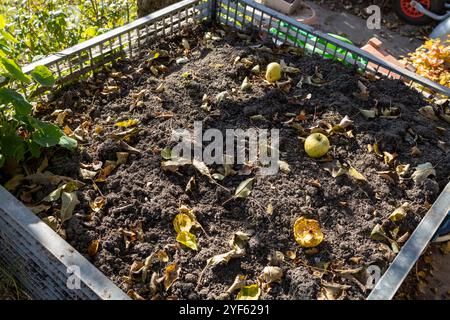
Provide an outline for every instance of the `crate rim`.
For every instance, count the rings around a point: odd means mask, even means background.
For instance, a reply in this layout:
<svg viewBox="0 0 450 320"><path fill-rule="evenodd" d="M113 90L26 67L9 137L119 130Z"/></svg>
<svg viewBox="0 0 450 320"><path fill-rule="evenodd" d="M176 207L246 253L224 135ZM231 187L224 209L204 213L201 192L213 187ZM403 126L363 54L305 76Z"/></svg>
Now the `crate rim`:
<svg viewBox="0 0 450 320"><path fill-rule="evenodd" d="M353 45L344 42L308 25L306 25L292 18L252 0L184 0L145 16L137 19L123 26L114 29L78 44L28 64L23 67L23 71L28 74L37 66L43 65L48 66L62 62L67 59L101 44L116 37L121 36L146 25L151 22L166 17L172 13L202 2L211 6L209 13L209 19L213 21L217 21L217 3L242 3L261 12L265 13L277 19L288 23L312 35L325 40L329 43L336 45L369 61L385 69L408 79L439 94L450 97L450 89L444 86L419 75L416 73L393 64L391 62L383 60L366 51Z"/></svg>

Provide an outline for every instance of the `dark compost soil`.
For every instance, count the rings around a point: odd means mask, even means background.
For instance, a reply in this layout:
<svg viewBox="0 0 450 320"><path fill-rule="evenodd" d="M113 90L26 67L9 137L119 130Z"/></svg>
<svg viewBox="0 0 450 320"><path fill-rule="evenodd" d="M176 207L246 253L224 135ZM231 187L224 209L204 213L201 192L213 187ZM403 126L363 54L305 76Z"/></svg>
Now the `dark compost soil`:
<svg viewBox="0 0 450 320"><path fill-rule="evenodd" d="M273 283L268 293L263 292L261 299L316 299L324 282L350 285L345 294L348 299L364 299L369 292L365 285L365 275L358 268L377 265L384 271L395 256L387 242L371 240L370 234L375 224L382 224L388 233L399 227L398 236L412 232L450 178L450 155L438 147L438 141L450 141L450 125L442 120L430 121L417 111L427 104L423 97L397 80L370 80L336 62L297 54L289 48L273 48L269 42L264 49L244 37L228 32L218 39L206 42L203 29L198 27L187 36L190 44L189 62L179 65L173 61L184 53L180 36L152 44L151 49L158 51L167 50L172 58L159 58L155 60L169 68L165 73L155 76L151 73L150 48L132 60L122 60L111 69L55 93L52 108L73 110L64 123L73 130L83 122L89 121L88 136L73 155L59 149L51 156L48 170L55 174L73 177L87 184L77 192L80 203L75 209L73 218L64 224L67 241L87 257L103 272L126 292L134 292L145 298L213 299L221 297L238 274L246 275L249 284L255 282L268 262L267 257L273 251L296 252L295 259L285 258L280 264L284 274L280 283ZM181 167L178 174L162 170L160 150L175 145L170 139L173 129L192 129L194 121L203 121L203 129L216 128L224 132L229 128L280 129L280 159L289 163L291 172L267 176L256 175L255 171L228 177L218 182L231 192L215 184L190 166ZM347 114L354 122L352 136L337 134L330 136L332 157L353 166L367 178L367 182L359 182L346 175L335 178L324 168L331 163L313 160L305 154L298 125L306 130L323 121L336 125ZM111 133L123 130L114 126L115 121L139 119L138 131L126 141L141 154L130 154L126 163L114 170L105 181L96 183L99 191L79 174L79 165L116 159L116 152L125 150ZM167 292L160 286L156 292L134 275L129 277L132 264L145 261L148 256L162 249L181 268L180 277ZM262 75L255 75L235 57L246 58L263 69L269 62L282 60L301 70L299 74L291 74L292 87L280 87L263 82ZM197 238L199 248L196 252L178 244L172 222L181 204L191 207L205 232L199 229L193 231ZM323 243L313 250L303 249L295 242L292 229L294 221L303 215L318 220L325 236ZM205 270L199 281L207 259L229 250L228 240L237 230L251 234L244 257ZM410 178L415 166L429 161L435 166L436 174L417 184ZM241 181L255 176L252 194L247 198L228 201ZM389 181L376 171L394 170L397 164L410 164L411 168L405 179ZM412 209L405 219L395 224L387 222L387 217L404 202L411 202ZM358 109L372 109L375 105L379 110L396 109L397 118L380 117L366 119ZM324 82L320 87L304 83L301 88L296 86L300 79L321 72ZM366 146L376 143L381 151L399 154L390 165ZM107 200L105 207L93 216L89 203L102 194ZM136 231L142 225L142 235L126 246L121 230ZM358 80L368 86L369 96L366 102L358 93ZM88 256L88 246L94 240L101 240L96 255ZM252 84L251 90L243 93L239 88L246 75ZM212 99L210 112L201 108L204 93ZM214 96L226 90L230 94L220 104L214 103ZM154 263L151 270L162 276L166 263ZM102 95L105 86L118 86L120 91ZM186 191L187 182L194 176L196 183L192 191ZM415 145L423 152L414 158L410 151ZM48 194L42 191L34 195L36 202ZM274 207L271 214L265 212L269 202ZM165 89L159 93L154 91L162 82ZM218 172L222 166L210 166L211 172ZM143 91L139 101L136 105L136 94ZM44 115L43 119L54 120L50 115ZM303 114L292 122L293 114L298 115ZM237 172L243 167L235 166Z"/></svg>

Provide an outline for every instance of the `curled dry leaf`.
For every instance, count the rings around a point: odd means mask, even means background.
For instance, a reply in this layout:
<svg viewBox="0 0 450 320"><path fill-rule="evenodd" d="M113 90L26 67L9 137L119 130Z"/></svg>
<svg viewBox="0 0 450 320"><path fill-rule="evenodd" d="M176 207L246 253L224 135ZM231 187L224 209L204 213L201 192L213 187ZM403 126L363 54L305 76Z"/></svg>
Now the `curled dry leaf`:
<svg viewBox="0 0 450 320"><path fill-rule="evenodd" d="M212 178L211 175L211 174L208 168L204 162L199 161L195 159L194 158L192 163L195 168L203 175L208 176L206 177Z"/></svg>
<svg viewBox="0 0 450 320"><path fill-rule="evenodd" d="M245 256L245 243L249 240L250 236L247 234L239 231L235 233L230 241L231 250L225 253L213 256L207 260L207 264L205 268L209 266L214 266L220 264L226 264L233 258L239 258Z"/></svg>
<svg viewBox="0 0 450 320"><path fill-rule="evenodd" d="M380 224L376 224L371 232L371 238L375 240L383 240L387 237L386 233Z"/></svg>
<svg viewBox="0 0 450 320"><path fill-rule="evenodd" d="M167 265L164 272L164 280L163 282L166 292L179 277L181 270L181 269L176 263L172 263L168 265Z"/></svg>
<svg viewBox="0 0 450 320"><path fill-rule="evenodd" d="M266 213L270 215L274 214L273 213L273 207L272 203L269 203L266 208Z"/></svg>
<svg viewBox="0 0 450 320"><path fill-rule="evenodd" d="M249 178L240 183L235 192L235 198L247 198L251 193L253 185L254 178Z"/></svg>
<svg viewBox="0 0 450 320"><path fill-rule="evenodd" d="M348 285L342 285L333 283L323 282L322 285L321 289L317 298L319 300L341 300L345 298L346 296L346 290L350 289L352 287Z"/></svg>
<svg viewBox="0 0 450 320"><path fill-rule="evenodd" d="M88 180L95 179L95 178L98 173L97 171L93 171L86 169L80 168L80 175L83 179Z"/></svg>
<svg viewBox="0 0 450 320"><path fill-rule="evenodd" d="M369 99L369 93L368 89L362 82L358 80L357 86L358 84L358 90L359 88L360 92L356 94L355 95L361 99L361 100L366 101Z"/></svg>
<svg viewBox="0 0 450 320"><path fill-rule="evenodd" d="M116 152L117 161L107 160L104 165L96 179L95 182L105 182L107 177L117 168L122 164L125 164L128 158L129 154L128 152Z"/></svg>
<svg viewBox="0 0 450 320"><path fill-rule="evenodd" d="M192 227L193 224L191 219L188 215L183 213L180 213L176 215L173 221L173 225L176 232L179 233L183 231L188 232L189 232Z"/></svg>
<svg viewBox="0 0 450 320"><path fill-rule="evenodd" d="M230 294L237 290L238 290L244 287L245 285L246 276L242 275L237 275L232 285L227 289L226 293Z"/></svg>
<svg viewBox="0 0 450 320"><path fill-rule="evenodd" d="M122 235L124 239L126 251L129 247L131 243L137 240L137 235L135 232L127 230L120 228L119 231Z"/></svg>
<svg viewBox="0 0 450 320"><path fill-rule="evenodd" d="M185 191L186 192L192 192L194 189L196 184L195 177L196 176L192 176L189 180L186 186ZM214 176L213 174L213 178L215 178Z"/></svg>
<svg viewBox="0 0 450 320"><path fill-rule="evenodd" d="M93 212L98 212L102 209L103 209L106 203L106 197L100 196L96 198L95 197L94 201L93 201L89 203L90 207L91 208Z"/></svg>
<svg viewBox="0 0 450 320"><path fill-rule="evenodd" d="M349 170L348 171L348 175L355 179L359 181L367 181L367 180L364 175L363 175L354 168L355 167L350 166Z"/></svg>
<svg viewBox="0 0 450 320"><path fill-rule="evenodd" d="M161 162L161 166L162 170L167 171L174 172L174 173L178 172L178 169L183 166L191 163L190 160L189 160L185 158L179 157L177 158Z"/></svg>
<svg viewBox="0 0 450 320"><path fill-rule="evenodd" d="M418 184L425 180L427 178L432 175L436 176L436 172L431 163L427 162L426 163L420 164L417 166L415 171L412 175L411 178Z"/></svg>
<svg viewBox="0 0 450 320"><path fill-rule="evenodd" d="M219 173L214 173L213 175L212 173L212 178L216 180L221 181L225 179L225 176Z"/></svg>
<svg viewBox="0 0 450 320"><path fill-rule="evenodd" d="M291 170L289 164L287 162L279 160L278 163L279 168L282 172L287 174L291 172Z"/></svg>
<svg viewBox="0 0 450 320"><path fill-rule="evenodd" d="M263 270L262 275L262 279L264 283L269 284L275 282L281 282L281 280L283 276L283 271L280 267L274 266L266 266Z"/></svg>
<svg viewBox="0 0 450 320"><path fill-rule="evenodd" d="M397 222L404 219L406 216L406 215L411 208L411 205L407 202L406 202L401 205L401 206L397 208L390 214L389 219L394 222Z"/></svg>
<svg viewBox="0 0 450 320"><path fill-rule="evenodd" d="M417 157L421 156L422 155L422 151L416 146L415 146L413 147L412 147L410 152L412 156Z"/></svg>
<svg viewBox="0 0 450 320"><path fill-rule="evenodd" d="M240 88L242 92L243 91L246 91L250 89L251 89L252 86L250 82L249 81L248 77L245 77L242 83Z"/></svg>
<svg viewBox="0 0 450 320"><path fill-rule="evenodd" d="M260 65L255 65L257 66L254 66L251 70L252 73L257 75L260 74L261 70L261 69Z"/></svg>
<svg viewBox="0 0 450 320"><path fill-rule="evenodd" d="M87 251L89 256L91 256L91 257L96 255L99 249L100 241L98 240L92 240L89 245Z"/></svg>
<svg viewBox="0 0 450 320"><path fill-rule="evenodd" d="M185 38L183 38L182 41L182 45L185 50L190 50L190 46L189 41Z"/></svg>
<svg viewBox="0 0 450 320"><path fill-rule="evenodd" d="M433 108L433 107L428 105L420 108L419 111L423 116L431 120L438 121L439 119L436 114Z"/></svg>
<svg viewBox="0 0 450 320"><path fill-rule="evenodd" d="M191 209L185 205L181 205L179 208L179 210L180 214L184 214L188 216L191 220L192 224L193 227L202 229L204 231L202 227L199 222L198 222L195 214L193 209ZM206 235L206 232L205 233Z"/></svg>
<svg viewBox="0 0 450 320"><path fill-rule="evenodd" d="M339 126L345 129L353 125L354 122L346 115L341 121L340 120Z"/></svg>
<svg viewBox="0 0 450 320"><path fill-rule="evenodd" d="M325 170L329 171L334 178L341 176L346 174L352 178L353 178L358 181L362 181L366 182L367 180L364 175L363 175L353 167L351 166L347 166L343 165L340 161L335 161L325 167Z"/></svg>
<svg viewBox="0 0 450 320"><path fill-rule="evenodd" d="M219 104L229 95L227 91L223 91L219 93L215 96L215 100L217 104Z"/></svg>
<svg viewBox="0 0 450 320"><path fill-rule="evenodd" d="M376 110L372 109L369 110L365 109L359 109L360 113L367 119L371 119L375 118L377 114L376 115Z"/></svg>
<svg viewBox="0 0 450 320"><path fill-rule="evenodd" d="M407 165L399 165L396 167L396 171L398 175L398 176L403 177L408 173L410 166L410 164L405 164Z"/></svg>
<svg viewBox="0 0 450 320"><path fill-rule="evenodd" d="M51 208L51 205L43 204L38 204L40 205L28 206L27 207L32 213L36 214L47 211L47 210Z"/></svg>
<svg viewBox="0 0 450 320"><path fill-rule="evenodd" d="M285 252L285 256L289 258L291 260L295 260L297 256L295 251L293 251L289 250Z"/></svg>
<svg viewBox="0 0 450 320"><path fill-rule="evenodd" d="M395 254L399 252L399 246L397 242L390 238L388 236L383 228L380 224L376 224L371 232L371 235L370 235L373 240L382 241L386 240L390 242L392 250Z"/></svg>
<svg viewBox="0 0 450 320"><path fill-rule="evenodd" d="M52 230L56 231L60 228L60 224L55 216L48 216L43 218L42 217L42 221L48 225Z"/></svg>
<svg viewBox="0 0 450 320"><path fill-rule="evenodd" d="M270 266L278 266L284 261L284 257L283 253L279 251L274 250L270 252L267 258Z"/></svg>
<svg viewBox="0 0 450 320"><path fill-rule="evenodd" d="M176 63L179 64L184 64L190 61L189 60L187 57L181 57L177 59L176 58Z"/></svg>
<svg viewBox="0 0 450 320"><path fill-rule="evenodd" d="M164 250L159 250L156 252L156 256L159 261L165 263L169 261L169 257L166 251Z"/></svg>
<svg viewBox="0 0 450 320"><path fill-rule="evenodd" d="M167 148L162 149L160 153L163 158L163 159L168 160L170 160L172 157L172 153L171 155L172 150L170 148L166 147Z"/></svg>
<svg viewBox="0 0 450 320"><path fill-rule="evenodd" d="M324 236L317 221L312 219L307 219L304 217L300 217L295 221L293 231L294 229L294 237L298 244L305 248L309 248L318 246L323 240Z"/></svg>
<svg viewBox="0 0 450 320"><path fill-rule="evenodd" d="M132 289L131 289L127 291L127 295L134 300L145 300L145 299Z"/></svg>

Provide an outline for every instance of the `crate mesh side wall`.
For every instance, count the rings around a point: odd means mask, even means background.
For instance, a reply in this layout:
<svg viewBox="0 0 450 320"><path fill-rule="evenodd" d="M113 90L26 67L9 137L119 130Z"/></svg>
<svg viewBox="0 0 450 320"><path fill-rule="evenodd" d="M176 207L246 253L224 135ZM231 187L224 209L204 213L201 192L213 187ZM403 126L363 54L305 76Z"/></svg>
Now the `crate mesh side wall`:
<svg viewBox="0 0 450 320"><path fill-rule="evenodd" d="M35 239L31 237L21 226L10 219L8 214L0 208L0 265L14 275L32 298L37 299L98 299L82 281L80 290L69 290L66 284L68 277L66 266L60 262L57 258L49 252Z"/></svg>
<svg viewBox="0 0 450 320"><path fill-rule="evenodd" d="M63 83L79 77L80 76L120 57L128 57L132 58L142 53L145 48L150 44L168 36L179 33L184 27L195 21L207 20L210 16L212 1L207 0L185 1L186 5L178 5L179 9L169 10L160 10L163 12L150 19L141 19L122 27L118 28L80 44L62 51L49 57L25 67L25 72L30 72L34 66L41 64L46 65L57 77L59 83Z"/></svg>
<svg viewBox="0 0 450 320"><path fill-rule="evenodd" d="M28 65L24 67L24 71L28 73L36 66L42 64L50 68L58 77L60 83L74 79L107 63L119 57L127 56L132 57L139 54L150 43L164 37L180 32L183 26L187 26L194 21L213 20L221 24L243 31L251 28L271 37L278 45L284 43L303 48L308 53L318 54L324 58L340 61L349 66L355 66L362 72L368 72L381 77L401 78L406 83L422 91L426 89L431 93L439 93L450 97L450 89L422 77L408 70L400 68L376 57L354 46L314 29L280 13L251 0L184 0L126 25L115 29L80 44Z"/></svg>
<svg viewBox="0 0 450 320"><path fill-rule="evenodd" d="M391 64L376 57L356 47L310 27L251 0L217 0L215 21L221 24L243 31L251 28L269 37L278 45L285 43L293 46L302 48L306 53L319 55L323 58L340 61L346 65L356 67L362 72L367 72L379 77L400 78L411 87L415 87L422 91L426 89L434 93L439 93L450 96L450 89L422 77L410 71Z"/></svg>

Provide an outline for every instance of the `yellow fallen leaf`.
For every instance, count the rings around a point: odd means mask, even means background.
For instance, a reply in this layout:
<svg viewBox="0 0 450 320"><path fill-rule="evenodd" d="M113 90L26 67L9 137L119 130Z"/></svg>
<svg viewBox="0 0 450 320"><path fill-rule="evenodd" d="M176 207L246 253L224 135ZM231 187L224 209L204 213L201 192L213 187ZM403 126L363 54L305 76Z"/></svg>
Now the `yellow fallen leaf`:
<svg viewBox="0 0 450 320"><path fill-rule="evenodd" d="M97 212L101 210L105 206L106 202L106 198L101 196L96 198L95 199L95 200L89 203L91 209L95 212Z"/></svg>
<svg viewBox="0 0 450 320"><path fill-rule="evenodd" d="M87 251L89 256L91 256L91 257L96 255L98 251L100 242L99 240L93 240L89 245Z"/></svg>
<svg viewBox="0 0 450 320"><path fill-rule="evenodd" d="M134 300L145 300L145 299L132 289L131 289L127 291L127 295L133 299Z"/></svg>
<svg viewBox="0 0 450 320"><path fill-rule="evenodd" d="M394 210L389 217L390 220L394 222L400 221L401 220L405 218L407 213L410 209L411 207L409 203L407 202L406 202Z"/></svg>
<svg viewBox="0 0 450 320"><path fill-rule="evenodd" d="M158 251L157 251L156 255L159 261L160 261L165 263L169 261L169 257L165 250L160 250Z"/></svg>
<svg viewBox="0 0 450 320"><path fill-rule="evenodd" d="M127 128L133 126L135 126L139 121L135 119L128 119L130 120L121 121L114 124L114 126L122 127Z"/></svg>
<svg viewBox="0 0 450 320"><path fill-rule="evenodd" d="M323 240L324 236L317 221L312 219L307 219L304 217L300 217L295 221L294 226L294 236L296 241L303 247L307 248L314 247L320 244Z"/></svg>
<svg viewBox="0 0 450 320"><path fill-rule="evenodd" d="M348 174L355 179L361 181L367 181L367 180L364 175L363 175L359 172L353 167L350 167L348 171Z"/></svg>
<svg viewBox="0 0 450 320"><path fill-rule="evenodd" d="M261 291L258 284L253 284L251 285L242 287L236 298L236 300L258 300L261 293Z"/></svg>
<svg viewBox="0 0 450 320"><path fill-rule="evenodd" d="M172 286L172 285L179 277L181 270L176 263L172 263L166 266L164 273L164 287L166 291Z"/></svg>
<svg viewBox="0 0 450 320"><path fill-rule="evenodd" d="M180 231L182 232L178 233L176 240L180 243L193 250L198 250L196 239L195 235L194 235L189 232L185 231Z"/></svg>
<svg viewBox="0 0 450 320"><path fill-rule="evenodd" d="M173 225L176 232L179 233L183 231L188 232L189 232L192 227L193 224L191 219L187 214L183 213L180 213L176 215L173 221Z"/></svg>

